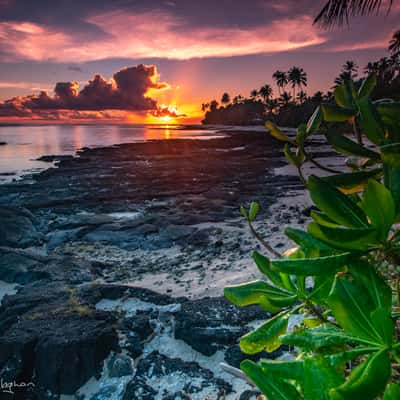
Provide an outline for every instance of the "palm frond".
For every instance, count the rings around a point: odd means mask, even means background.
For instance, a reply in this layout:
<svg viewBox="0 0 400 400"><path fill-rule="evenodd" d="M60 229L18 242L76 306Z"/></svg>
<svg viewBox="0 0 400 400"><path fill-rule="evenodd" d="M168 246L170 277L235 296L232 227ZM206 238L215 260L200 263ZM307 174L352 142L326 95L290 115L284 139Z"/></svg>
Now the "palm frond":
<svg viewBox="0 0 400 400"><path fill-rule="evenodd" d="M380 9L386 5L387 11L388 13L390 10L394 0L388 0L388 2L384 2L381 0L328 0L327 2L315 19L313 23L325 27L330 27L334 25L342 25L349 22L349 16L365 15L380 11Z"/></svg>

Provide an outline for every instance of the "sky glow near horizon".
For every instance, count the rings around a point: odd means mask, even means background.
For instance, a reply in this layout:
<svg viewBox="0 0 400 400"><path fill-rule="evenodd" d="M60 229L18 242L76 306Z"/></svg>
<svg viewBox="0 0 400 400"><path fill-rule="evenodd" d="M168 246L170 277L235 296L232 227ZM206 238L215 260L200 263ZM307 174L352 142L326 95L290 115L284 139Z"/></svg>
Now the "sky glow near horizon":
<svg viewBox="0 0 400 400"><path fill-rule="evenodd" d="M313 25L312 21L324 1L300 0L252 0L248 2L172 0L165 1L147 0L87 1L68 0L38 0L34 2L17 0L0 0L0 103L0 121L99 121L156 122L170 119L185 122L197 122L201 117L200 103L219 98L223 92L248 96L252 89L269 82L277 91L271 76L276 69L287 70L294 64L307 70L309 83L307 89L309 93L330 88L344 61L351 59L356 61L361 71L367 62L387 55L387 44L394 30L398 29L400 9L397 5L388 16L383 11L380 15L353 19L350 26L327 31ZM76 96L83 88L85 96ZM145 70L136 67L141 64L147 66ZM47 92L47 97L39 94L41 90ZM64 83L56 88L56 82Z"/></svg>

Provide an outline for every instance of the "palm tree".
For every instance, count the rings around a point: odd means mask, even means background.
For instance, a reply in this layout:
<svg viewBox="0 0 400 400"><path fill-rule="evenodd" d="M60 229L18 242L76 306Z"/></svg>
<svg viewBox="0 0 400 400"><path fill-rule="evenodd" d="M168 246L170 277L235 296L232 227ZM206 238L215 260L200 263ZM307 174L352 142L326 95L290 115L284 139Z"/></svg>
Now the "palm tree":
<svg viewBox="0 0 400 400"><path fill-rule="evenodd" d="M284 91L281 95L279 99L279 102L281 106L287 106L291 103L292 99L292 97L289 92Z"/></svg>
<svg viewBox="0 0 400 400"><path fill-rule="evenodd" d="M327 27L337 24L341 25L349 20L349 16L365 15L377 12L386 5L387 11L389 12L394 1L395 0L389 0L385 2L381 0L328 0L320 12L315 19L314 23Z"/></svg>
<svg viewBox="0 0 400 400"><path fill-rule="evenodd" d="M389 48L388 48L390 52L393 56L397 56L400 55L400 30L398 30L392 35L392 39L391 39L389 44Z"/></svg>
<svg viewBox="0 0 400 400"><path fill-rule="evenodd" d="M354 79L356 76L357 78L358 70L358 66L355 62L351 60L347 60L343 65L342 68L342 72L344 72L349 73L352 79Z"/></svg>
<svg viewBox="0 0 400 400"><path fill-rule="evenodd" d="M335 78L333 88L335 88L339 86L344 82L349 81L352 79L352 76L350 72L346 71L342 71L339 75L339 76Z"/></svg>
<svg viewBox="0 0 400 400"><path fill-rule="evenodd" d="M288 72L288 81L290 82L293 89L293 97L296 97L296 87L299 87L301 91L303 86L307 86L307 75L303 68L298 68L300 67L293 66Z"/></svg>
<svg viewBox="0 0 400 400"><path fill-rule="evenodd" d="M259 93L257 89L253 89L252 91L251 89L250 96L251 98L255 100L258 97Z"/></svg>
<svg viewBox="0 0 400 400"><path fill-rule="evenodd" d="M210 106L210 104L208 103L203 103L202 102L201 107L202 112L204 112L208 110Z"/></svg>
<svg viewBox="0 0 400 400"><path fill-rule="evenodd" d="M318 91L311 97L311 101L319 105L324 101L324 95L322 91Z"/></svg>
<svg viewBox="0 0 400 400"><path fill-rule="evenodd" d="M269 98L267 102L267 109L271 112L272 112L278 107L279 103L278 99L274 98Z"/></svg>
<svg viewBox="0 0 400 400"><path fill-rule="evenodd" d="M238 95L233 98L233 102L234 104L238 104L242 102L244 98L243 96L239 94L240 95Z"/></svg>
<svg viewBox="0 0 400 400"><path fill-rule="evenodd" d="M272 95L273 91L271 86L268 84L266 84L262 86L259 91L260 96L263 98L265 104L266 103L267 103L269 99Z"/></svg>
<svg viewBox="0 0 400 400"><path fill-rule="evenodd" d="M306 100L307 102L308 97L305 91L301 90L298 94L297 97L297 101L301 104L305 103Z"/></svg>
<svg viewBox="0 0 400 400"><path fill-rule="evenodd" d="M226 104L230 103L230 95L227 92L223 93L223 94L221 98L221 102L222 104Z"/></svg>
<svg viewBox="0 0 400 400"><path fill-rule="evenodd" d="M278 70L274 72L272 76L275 80L278 87L279 94L281 94L284 88L288 83L288 78L286 72Z"/></svg>
<svg viewBox="0 0 400 400"><path fill-rule="evenodd" d="M219 104L216 100L212 100L209 105L211 111L213 111L217 110Z"/></svg>

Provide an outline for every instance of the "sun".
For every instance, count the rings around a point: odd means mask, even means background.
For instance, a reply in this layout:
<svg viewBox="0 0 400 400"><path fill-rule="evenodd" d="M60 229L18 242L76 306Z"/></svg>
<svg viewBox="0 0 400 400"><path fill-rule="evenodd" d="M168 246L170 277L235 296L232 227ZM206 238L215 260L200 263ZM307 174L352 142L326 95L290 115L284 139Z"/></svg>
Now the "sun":
<svg viewBox="0 0 400 400"><path fill-rule="evenodd" d="M170 122L174 119L170 116L166 115L167 116L163 116L159 118L161 121L166 122Z"/></svg>

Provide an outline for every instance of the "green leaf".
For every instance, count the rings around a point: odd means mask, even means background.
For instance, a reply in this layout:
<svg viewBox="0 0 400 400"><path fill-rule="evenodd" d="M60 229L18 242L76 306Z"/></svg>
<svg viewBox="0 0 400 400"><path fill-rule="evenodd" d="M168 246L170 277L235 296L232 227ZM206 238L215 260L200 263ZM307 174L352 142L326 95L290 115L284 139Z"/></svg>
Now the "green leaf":
<svg viewBox="0 0 400 400"><path fill-rule="evenodd" d="M246 360L241 363L241 369L256 385L267 398L272 400L300 400L301 398L294 385L273 376L270 377L267 372L263 370L260 366L253 362L248 360Z"/></svg>
<svg viewBox="0 0 400 400"><path fill-rule="evenodd" d="M322 111L320 106L318 106L308 121L306 129L307 134L310 134L316 132L320 126L323 120L323 118Z"/></svg>
<svg viewBox="0 0 400 400"><path fill-rule="evenodd" d="M362 286L353 280L350 280L350 277L337 275L334 284L328 298L328 303L336 320L343 329L349 334L364 340L371 344L382 344L381 335L376 329L372 321L370 316L374 308L373 302L367 290Z"/></svg>
<svg viewBox="0 0 400 400"><path fill-rule="evenodd" d="M371 319L373 324L379 333L382 339L382 342L388 346L391 346L393 343L394 325L392 320L390 316L390 311L384 308L378 308L371 313Z"/></svg>
<svg viewBox="0 0 400 400"><path fill-rule="evenodd" d="M399 400L400 398L400 384L396 383L390 383L386 388L384 395L383 400Z"/></svg>
<svg viewBox="0 0 400 400"><path fill-rule="evenodd" d="M270 376L280 379L286 379L299 381L303 381L303 361L299 361L295 360L291 361L283 361L277 360L261 359L260 364L263 371Z"/></svg>
<svg viewBox="0 0 400 400"><path fill-rule="evenodd" d="M338 106L352 110L355 108L355 99L356 95L353 82L347 80L334 89L334 97L336 102Z"/></svg>
<svg viewBox="0 0 400 400"><path fill-rule="evenodd" d="M238 306L245 306L253 304L258 304L266 310L272 312L278 311L283 307L291 306L297 299L297 297L291 293L275 287L261 280L255 281L239 285L225 287L224 294L229 301Z"/></svg>
<svg viewBox="0 0 400 400"><path fill-rule="evenodd" d="M363 260L351 261L353 262L349 266L351 273L355 278L358 283L363 285L370 295L373 303L373 309L378 308L385 308L389 314L392 308L392 289L380 275L376 271L373 265Z"/></svg>
<svg viewBox="0 0 400 400"><path fill-rule="evenodd" d="M250 204L249 215L249 220L252 221L255 219L258 214L260 208L258 203L257 202L253 202Z"/></svg>
<svg viewBox="0 0 400 400"><path fill-rule="evenodd" d="M378 168L373 170L367 171L362 171L351 173L342 173L329 176L322 178L322 179L336 187L345 190L351 190L349 189L358 188L360 192L363 187L371 177L375 177L383 173L382 168Z"/></svg>
<svg viewBox="0 0 400 400"><path fill-rule="evenodd" d="M312 301L316 302L321 305L326 305L326 301L327 299L333 284L334 278L333 276L314 276L314 285L312 290L308 297Z"/></svg>
<svg viewBox="0 0 400 400"><path fill-rule="evenodd" d="M277 139L284 142L290 142L290 141L289 137L280 130L275 124L270 121L265 122L265 126L269 131L270 134Z"/></svg>
<svg viewBox="0 0 400 400"><path fill-rule="evenodd" d="M306 125L304 124L300 124L297 129L296 142L300 149L304 147L304 143L307 137Z"/></svg>
<svg viewBox="0 0 400 400"><path fill-rule="evenodd" d="M284 273L289 274L307 276L312 276L333 274L337 271L343 268L350 258L350 253L344 253L342 254L315 258L297 259L279 259L271 261L272 268Z"/></svg>
<svg viewBox="0 0 400 400"><path fill-rule="evenodd" d="M381 240L386 240L388 233L395 221L396 212L393 198L390 191L383 185L374 180L370 179L368 183L367 187L363 194L362 207L369 218L371 223L377 230Z"/></svg>
<svg viewBox="0 0 400 400"><path fill-rule="evenodd" d="M290 163L296 166L296 167L300 167L302 163L302 157L297 156L297 155L292 152L288 143L286 143L284 147L284 154L289 163Z"/></svg>
<svg viewBox="0 0 400 400"><path fill-rule="evenodd" d="M392 143L394 144L390 144L382 146L381 145L382 159L384 163L385 164L391 166L391 167L400 168L400 143Z"/></svg>
<svg viewBox="0 0 400 400"><path fill-rule="evenodd" d="M376 86L377 82L376 74L372 73L362 81L362 83L358 91L358 98L361 99L365 97L369 97L371 96L373 91Z"/></svg>
<svg viewBox="0 0 400 400"><path fill-rule="evenodd" d="M330 219L326 214L314 211L311 211L310 215L312 219L320 225L326 226L329 227L337 227L341 226Z"/></svg>
<svg viewBox="0 0 400 400"><path fill-rule="evenodd" d="M365 147L333 131L328 131L325 135L329 143L339 152L346 155L353 156L369 158L377 160L381 159L380 158L380 154Z"/></svg>
<svg viewBox="0 0 400 400"><path fill-rule="evenodd" d="M285 334L280 337L282 344L290 345L299 347L308 351L317 351L322 349L346 344L350 343L354 343L358 340L347 334L332 325L325 324L318 327L310 329L303 329L295 331L291 333Z"/></svg>
<svg viewBox="0 0 400 400"><path fill-rule="evenodd" d="M243 217L248 220L249 217L246 209L242 206L240 206L240 211Z"/></svg>
<svg viewBox="0 0 400 400"><path fill-rule="evenodd" d="M390 377L391 369L390 358L386 350L381 351L371 355L366 361L359 365L353 370L344 384L336 388L331 390L332 400L345 400L352 399L373 400L382 393Z"/></svg>
<svg viewBox="0 0 400 400"><path fill-rule="evenodd" d="M311 176L308 181L308 187L312 199L320 210L327 214L328 217L334 221L348 227L367 227L368 225L365 213L351 200L344 194L334 186L315 176Z"/></svg>
<svg viewBox="0 0 400 400"><path fill-rule="evenodd" d="M305 399L326 400L330 400L329 390L342 384L344 380L343 378L336 369L330 366L327 360L322 357L316 356L305 360L304 361L304 393Z"/></svg>
<svg viewBox="0 0 400 400"><path fill-rule="evenodd" d="M400 222L400 168L396 168L392 167L384 166L385 170L385 185L390 189L394 202L396 206L396 222Z"/></svg>
<svg viewBox="0 0 400 400"><path fill-rule="evenodd" d="M367 98L364 98L359 101L359 108L362 126L365 134L370 141L374 143L379 145L383 142L384 138L384 131L382 122L380 119L379 115L371 101Z"/></svg>
<svg viewBox="0 0 400 400"><path fill-rule="evenodd" d="M313 249L325 251L332 251L333 249L328 246L320 241L316 239L308 233L302 230L294 228L289 227L284 230L287 237L288 237L300 246L309 249Z"/></svg>
<svg viewBox="0 0 400 400"><path fill-rule="evenodd" d="M400 102L384 102L376 103L375 101L375 105L382 119L385 124L397 126L400 122Z"/></svg>
<svg viewBox="0 0 400 400"><path fill-rule="evenodd" d="M327 122L344 122L349 120L350 118L354 116L354 111L346 109L331 105L323 104L321 107L324 119Z"/></svg>
<svg viewBox="0 0 400 400"><path fill-rule="evenodd" d="M254 251L252 257L261 273L262 273L273 283L278 286L282 286L282 279L279 273L273 271L271 267L270 260L256 251Z"/></svg>
<svg viewBox="0 0 400 400"><path fill-rule="evenodd" d="M330 227L311 222L308 226L308 232L315 237L334 248L342 250L367 251L377 245L377 234L375 228L358 228L336 227Z"/></svg>
<svg viewBox="0 0 400 400"><path fill-rule="evenodd" d="M243 352L247 354L255 354L265 350L268 352L272 352L280 347L281 343L279 337L287 331L289 312L285 311L268 320L268 321L252 331L241 337L240 342L240 347Z"/></svg>
<svg viewBox="0 0 400 400"><path fill-rule="evenodd" d="M334 367L338 367L345 364L349 361L351 361L365 354L369 354L373 352L376 352L376 348L370 347L356 347L356 348L327 356L327 358L330 364Z"/></svg>

